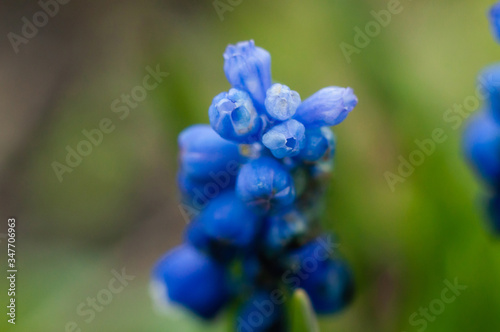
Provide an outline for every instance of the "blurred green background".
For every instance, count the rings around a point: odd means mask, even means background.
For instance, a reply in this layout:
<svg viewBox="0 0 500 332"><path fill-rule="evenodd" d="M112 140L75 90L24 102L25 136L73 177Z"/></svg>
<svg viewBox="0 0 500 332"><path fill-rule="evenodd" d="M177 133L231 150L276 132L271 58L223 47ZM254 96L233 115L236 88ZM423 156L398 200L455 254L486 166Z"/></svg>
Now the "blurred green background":
<svg viewBox="0 0 500 332"><path fill-rule="evenodd" d="M305 97L328 85L352 86L359 98L360 104L344 123L335 128L338 142L335 176L331 183L324 223L339 235L342 251L354 268L358 288L355 302L345 312L321 320L322 331L419 331L409 322L412 315L441 297L447 279L469 287L428 324L425 331L500 331L500 245L485 229L478 203L481 188L461 156L460 141L463 125L456 126L442 118L447 110L475 94L476 73L500 57L500 49L489 32L486 12L493 0L401 0L402 11L347 63L339 45L344 42L354 45L355 27L363 28L374 18L369 12L386 9L391 0L244 1L219 16L211 1L178 0L174 1L72 1L59 7L59 12L15 53L7 37L0 43L0 189L1 233L6 233L8 216L17 217L17 326L8 325L3 311L0 330L37 331L64 331L68 322L74 322L84 331L173 331L212 330L206 325L199 325L193 318L177 320L154 312L149 293L149 272L157 257L180 242L185 223L177 204L175 177L178 132L194 123L206 123L208 106L215 95L229 88L224 76L222 54L227 44L250 38L273 55L273 78L288 85ZM51 165L54 161L64 163L67 145L74 148L84 137L81 131L95 129L103 118L110 118L116 127L79 165L59 182ZM429 138L436 128L444 129L447 139L402 183L396 184L393 193L383 175L388 171L398 174L399 156L406 158L418 148L414 141ZM111 108L112 101L141 84L147 68L158 66L169 75L123 120ZM136 277L87 323L76 308L108 286L113 270L123 270ZM20 35L24 16L30 19L41 7L34 1L7 1L0 4L0 29L5 37L10 31ZM1 307L7 304L7 279L0 278ZM0 236L2 270L6 270L6 240Z"/></svg>

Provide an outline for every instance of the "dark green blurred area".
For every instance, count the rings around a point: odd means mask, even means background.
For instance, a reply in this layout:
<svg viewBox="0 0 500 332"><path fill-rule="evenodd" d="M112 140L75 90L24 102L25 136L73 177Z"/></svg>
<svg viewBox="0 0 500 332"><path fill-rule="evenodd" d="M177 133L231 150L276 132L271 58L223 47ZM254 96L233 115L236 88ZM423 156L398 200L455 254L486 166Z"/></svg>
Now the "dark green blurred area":
<svg viewBox="0 0 500 332"><path fill-rule="evenodd" d="M500 48L490 34L485 14L492 0L460 1L401 0L402 9L348 64L339 46L343 42L353 45L354 27L364 28L373 18L369 12L387 8L389 1L375 0L265 1L244 1L219 17L211 1L145 1L69 2L16 54L6 37L1 43L0 146L1 234L6 232L8 216L17 217L17 326L8 326L3 311L0 330L37 331L64 331L67 323L74 320L83 331L192 331L193 319L174 319L155 313L148 291L150 268L161 254L181 242L185 223L176 201L177 134L188 125L208 121L207 110L213 97L230 86L224 78L222 53L228 43L251 39L271 53L273 78L299 92L303 98L328 85L351 86L361 102L345 122L334 129L339 142L335 173L324 218L325 226L339 234L341 249L354 268L358 288L355 303L344 312L321 320L322 331L419 331L409 323L411 315L440 297L447 279L468 287L427 326L426 331L500 331L500 244L486 231L479 206L480 187L464 160L459 146L464 124L457 129L442 118L446 111L475 93L476 74L484 67L500 58ZM109 118L117 128L59 183L51 164L55 161L64 162L66 145L75 148L84 137L81 131L95 129L103 118ZM447 137L403 183L396 183L394 193L383 176L386 171L397 173L399 155L407 159L417 147L414 141L428 139L436 128L443 129ZM123 120L111 108L111 102L141 83L147 68L157 66L170 74ZM136 278L88 323L76 312L79 305L108 287L113 272L124 269ZM0 4L1 32L20 32L23 16L30 17L41 8L33 0ZM7 304L7 282L2 278L0 292L3 304ZM1 238L1 268L6 270L5 239ZM208 330L207 325L198 325L199 330Z"/></svg>

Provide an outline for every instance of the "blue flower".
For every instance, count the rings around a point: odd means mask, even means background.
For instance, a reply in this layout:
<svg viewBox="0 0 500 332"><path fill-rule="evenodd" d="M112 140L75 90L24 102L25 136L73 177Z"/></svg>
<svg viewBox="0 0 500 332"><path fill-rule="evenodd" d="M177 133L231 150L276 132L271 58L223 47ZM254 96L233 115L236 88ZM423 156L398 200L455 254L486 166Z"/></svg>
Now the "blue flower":
<svg viewBox="0 0 500 332"><path fill-rule="evenodd" d="M319 128L307 129L305 135L306 139L304 148L300 152L299 157L304 161L309 162L313 162L317 161L321 159L329 160L333 158L335 151L336 146L335 137L332 130L328 127L323 127Z"/></svg>
<svg viewBox="0 0 500 332"><path fill-rule="evenodd" d="M335 239L332 235L324 234L304 244L300 247L288 253L284 262L286 266L292 270L301 270L308 261L317 265L324 265L335 252L336 246Z"/></svg>
<svg viewBox="0 0 500 332"><path fill-rule="evenodd" d="M290 174L283 167L280 163L273 159L268 157L263 157L252 161L242 167L238 176L236 186L236 191L239 198L249 206L253 207L261 212L265 212L289 206L292 204L295 198L295 188Z"/></svg>
<svg viewBox="0 0 500 332"><path fill-rule="evenodd" d="M479 85L483 88L487 102L487 111L492 113L498 122L500 122L500 64L496 64L486 68L479 76Z"/></svg>
<svg viewBox="0 0 500 332"><path fill-rule="evenodd" d="M295 208L292 208L266 218L262 238L262 242L264 249L267 253L274 254L282 251L295 240L298 239L306 234L310 227L308 219L299 211Z"/></svg>
<svg viewBox="0 0 500 332"><path fill-rule="evenodd" d="M469 122L464 135L464 145L465 153L471 163L482 178L491 185L495 187L500 186L500 125L494 121L489 112L481 111Z"/></svg>
<svg viewBox="0 0 500 332"><path fill-rule="evenodd" d="M340 260L335 260L331 259L322 264L318 265L317 268L309 272L306 269L307 277L300 279L300 287L304 289L308 294L311 300L313 307L318 314L332 314L338 312L344 308L352 301L354 293L354 285L352 273L346 263Z"/></svg>
<svg viewBox="0 0 500 332"><path fill-rule="evenodd" d="M351 88L332 87L328 87L320 90L302 102L302 103L298 108L294 117L294 118L302 123L308 128L312 127L333 126L339 124L344 120L357 104L358 100Z"/></svg>
<svg viewBox="0 0 500 332"><path fill-rule="evenodd" d="M238 145L223 139L212 130L209 125L194 125L184 130L178 137L180 166L183 172L188 176L194 179L201 180L211 180L214 175L220 172L227 172L228 167L233 167L239 163L241 158Z"/></svg>
<svg viewBox="0 0 500 332"><path fill-rule="evenodd" d="M496 39L500 42L500 2L492 6L489 12L489 16L491 28L494 35Z"/></svg>
<svg viewBox="0 0 500 332"><path fill-rule="evenodd" d="M305 127L299 122L293 119L290 119L271 128L262 136L262 143L269 149L275 157L280 159L286 157L297 156L305 143Z"/></svg>
<svg viewBox="0 0 500 332"><path fill-rule="evenodd" d="M153 285L156 294L158 294L164 304L178 304L188 309L203 318L208 319L215 317L229 300L230 296L227 277L224 268L208 257L198 251L190 245L183 245L176 248L162 257L156 265L153 271Z"/></svg>
<svg viewBox="0 0 500 332"><path fill-rule="evenodd" d="M265 105L267 113L272 118L283 121L290 119L295 113L297 109L301 102L300 95L295 91L290 90L288 86L277 83L273 85L267 90L266 94Z"/></svg>
<svg viewBox="0 0 500 332"><path fill-rule="evenodd" d="M233 87L248 92L255 104L259 109L264 110L264 103L267 89L271 86L271 58L269 53L260 47L256 47L254 41L250 41L240 42L235 45L229 45L224 54L224 71L229 82Z"/></svg>
<svg viewBox="0 0 500 332"><path fill-rule="evenodd" d="M234 189L236 180L236 169L230 169L230 172L221 172L217 174L213 174L213 178L210 180L198 180L188 176L182 171L178 172L177 179L177 183L179 190L182 195L182 201L186 204L198 211L200 211L205 208L208 203L222 192Z"/></svg>
<svg viewBox="0 0 500 332"><path fill-rule="evenodd" d="M235 191L228 191L221 194L210 202L206 208L200 214L195 220L202 225L207 235L213 239L221 242L230 244L239 247L244 247L250 245L254 239L260 226L260 218L242 202L236 196Z"/></svg>
<svg viewBox="0 0 500 332"><path fill-rule="evenodd" d="M256 110L248 94L242 90L232 89L227 93L223 92L214 98L212 104L209 109L209 117L212 128L223 138L239 143L252 143L256 142L260 139L260 135L264 125L263 120Z"/></svg>
<svg viewBox="0 0 500 332"><path fill-rule="evenodd" d="M286 331L288 327L284 299L277 299L271 290L283 290L285 295L301 287L308 293L316 310L321 313L336 312L348 302L352 294L352 279L347 268L342 262L333 259L335 246L330 236L318 236L320 214L327 184L326 177L331 171L335 152L335 138L328 126L340 123L357 104L357 99L350 88L331 87L320 90L302 103L299 94L283 84L271 84L270 56L268 52L255 46L253 40L228 46L224 55L224 71L233 88L214 97L209 109L210 125L198 125L187 128L179 136L179 165L177 184L182 195L182 207L190 221L184 235L184 244L162 257L153 271L153 296L163 304L185 308L204 319L214 318L232 299L239 307L235 329L245 331ZM496 95L496 85L492 81L492 95ZM499 215L493 208L492 216Z"/></svg>

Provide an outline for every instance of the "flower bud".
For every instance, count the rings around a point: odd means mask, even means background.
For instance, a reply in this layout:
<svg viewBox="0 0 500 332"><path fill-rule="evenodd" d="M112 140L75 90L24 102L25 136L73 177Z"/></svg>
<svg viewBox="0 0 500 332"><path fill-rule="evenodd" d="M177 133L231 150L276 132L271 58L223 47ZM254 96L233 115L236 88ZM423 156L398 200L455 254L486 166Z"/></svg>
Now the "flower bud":
<svg viewBox="0 0 500 332"><path fill-rule="evenodd" d="M306 128L320 127L325 126L333 126L342 122L358 103L358 100L351 88L332 87L328 87L320 90L304 101L302 103L298 108L294 117L297 120L304 124Z"/></svg>
<svg viewBox="0 0 500 332"><path fill-rule="evenodd" d="M275 157L280 159L286 157L297 156L305 143L305 129L304 125L294 119L290 119L273 127L264 134L262 138L262 142L271 152Z"/></svg>
<svg viewBox="0 0 500 332"><path fill-rule="evenodd" d="M248 92L255 104L260 110L264 110L264 102L267 90L271 85L271 58L269 53L260 47L256 47L254 41L248 41L240 42L235 45L229 45L224 54L224 72L230 84L235 88Z"/></svg>
<svg viewBox="0 0 500 332"><path fill-rule="evenodd" d="M290 119L295 113L297 108L301 102L300 95L295 91L290 90L288 86L280 84L275 84L268 89L266 95L265 104L266 110L268 115L273 118L278 120L283 121Z"/></svg>
<svg viewBox="0 0 500 332"><path fill-rule="evenodd" d="M242 90L232 89L227 93L222 93L215 97L209 109L209 117L212 128L222 137L228 140L238 143L252 143L256 142L260 139L260 135L263 128L263 121L261 117L257 112L248 94Z"/></svg>

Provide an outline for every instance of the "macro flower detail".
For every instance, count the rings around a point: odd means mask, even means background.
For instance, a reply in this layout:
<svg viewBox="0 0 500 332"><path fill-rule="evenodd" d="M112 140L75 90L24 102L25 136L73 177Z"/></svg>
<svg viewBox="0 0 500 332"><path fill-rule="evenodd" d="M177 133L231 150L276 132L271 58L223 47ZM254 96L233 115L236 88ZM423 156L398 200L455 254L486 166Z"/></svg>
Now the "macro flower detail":
<svg viewBox="0 0 500 332"><path fill-rule="evenodd" d="M290 90L290 88L284 85L276 83L268 89L266 94L265 105L267 113L271 118L283 121L290 119L295 113L297 109L301 102L300 95L295 91Z"/></svg>
<svg viewBox="0 0 500 332"><path fill-rule="evenodd" d="M300 152L299 156L302 160L310 162L314 162L323 159L328 160L332 159L335 153L335 137L332 130L328 127L324 127L320 128L316 128L310 129L306 132L306 139L304 147Z"/></svg>
<svg viewBox="0 0 500 332"><path fill-rule="evenodd" d="M228 92L222 92L213 99L208 111L210 125L193 125L179 134L179 167L177 182L181 196L181 209L188 222L184 237L184 243L162 257L153 270L152 289L158 305L181 307L204 319L212 319L228 307L234 307L234 330L269 331L290 331L290 319L287 301L273 302L277 291L283 292L283 298L297 293L297 289L309 299L317 314L330 314L338 312L353 299L353 277L346 263L341 259L330 236L322 233L320 221L326 187L332 171L336 145L335 135L329 126L340 124L358 103L351 88L329 87L321 90L302 102L299 93L282 84L272 84L269 52L254 45L253 40L228 46L224 55L224 71L231 86ZM254 313L263 303L272 304L272 313L255 323Z"/></svg>
<svg viewBox="0 0 500 332"><path fill-rule="evenodd" d="M330 259L318 267L315 271L311 273L307 279L300 279L300 287L304 289L309 295L315 311L321 314L330 314L335 313L341 310L352 300L354 289L351 272L346 263L340 260Z"/></svg>
<svg viewBox="0 0 500 332"><path fill-rule="evenodd" d="M496 64L488 67L480 73L478 80L486 99L482 110L475 114L469 122L465 131L463 142L464 153L475 172L487 187L487 196L483 199L484 209L490 221L489 229L494 233L500 235L500 130L500 65ZM489 14L490 22L495 37L500 43L500 2L492 7Z"/></svg>
<svg viewBox="0 0 500 332"><path fill-rule="evenodd" d="M226 303L229 298L229 290L226 277L226 272L223 267L188 244L185 244L166 254L157 264L153 271L153 282L152 287L157 288L154 290L160 294L160 300L170 301L169 305L180 305L190 310L200 316L207 319L213 318Z"/></svg>
<svg viewBox="0 0 500 332"><path fill-rule="evenodd" d="M201 213L196 220L202 225L207 235L213 239L237 246L247 246L253 241L260 223L258 218L243 202L238 199L233 191L229 191L220 195L212 201L209 204Z"/></svg>
<svg viewBox="0 0 500 332"><path fill-rule="evenodd" d="M304 146L306 137L305 136L305 128L303 124L293 119L290 119L273 127L263 135L262 140L263 145L267 147L276 158L281 158L294 156L300 153Z"/></svg>
<svg viewBox="0 0 500 332"><path fill-rule="evenodd" d="M297 120L301 122L307 127L314 127L333 126L342 122L354 108L357 105L358 101L351 88L332 87L328 87L320 90L302 102L298 108L294 117Z"/></svg>
<svg viewBox="0 0 500 332"><path fill-rule="evenodd" d="M224 92L215 97L209 109L209 117L212 128L223 138L237 142L244 143L252 143L259 140L259 135L263 127L263 121L257 112L248 94L242 90L232 89L227 93Z"/></svg>
<svg viewBox="0 0 500 332"><path fill-rule="evenodd" d="M273 159L268 157L263 157L252 161L243 166L237 178L236 189L238 195L243 202L259 211L265 211L276 210L291 205L295 198L295 189L291 175L288 172L280 163Z"/></svg>
<svg viewBox="0 0 500 332"><path fill-rule="evenodd" d="M194 125L183 131L179 136L178 140L180 152L180 157L181 168L185 174L194 179L201 180L211 180L210 175L224 170L230 161L239 161L241 158L239 154L239 150L238 145L223 139L207 125Z"/></svg>
<svg viewBox="0 0 500 332"><path fill-rule="evenodd" d="M224 54L224 71L229 82L233 87L248 92L252 99L260 110L264 110L264 104L266 96L266 92L271 85L271 56L267 51L259 47L256 47L254 41L248 41L240 42L235 45L229 45Z"/></svg>

